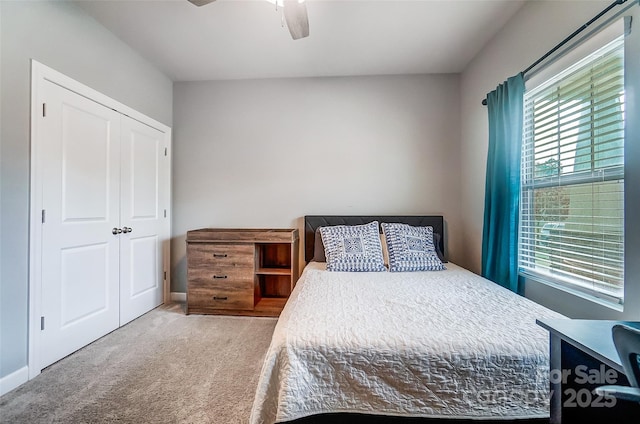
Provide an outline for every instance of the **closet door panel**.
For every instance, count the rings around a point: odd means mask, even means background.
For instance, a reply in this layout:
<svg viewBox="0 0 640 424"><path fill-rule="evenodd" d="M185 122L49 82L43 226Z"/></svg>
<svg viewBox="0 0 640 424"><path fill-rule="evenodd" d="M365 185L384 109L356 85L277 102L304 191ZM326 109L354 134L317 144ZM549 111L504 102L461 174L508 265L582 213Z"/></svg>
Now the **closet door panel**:
<svg viewBox="0 0 640 424"><path fill-rule="evenodd" d="M39 132L42 138L42 189L43 221L42 226L41 311L43 318L41 334L41 367L47 366L118 327L119 312L119 239L111 230L119 224L120 142L120 114L58 85L46 81L43 88L47 114L39 120Z"/></svg>
<svg viewBox="0 0 640 424"><path fill-rule="evenodd" d="M168 171L168 160L165 154L165 133L123 115L122 125L121 222L124 232L121 237L120 290L120 326L161 304L163 299L163 240L168 239L168 219L163 215L168 202L165 176Z"/></svg>

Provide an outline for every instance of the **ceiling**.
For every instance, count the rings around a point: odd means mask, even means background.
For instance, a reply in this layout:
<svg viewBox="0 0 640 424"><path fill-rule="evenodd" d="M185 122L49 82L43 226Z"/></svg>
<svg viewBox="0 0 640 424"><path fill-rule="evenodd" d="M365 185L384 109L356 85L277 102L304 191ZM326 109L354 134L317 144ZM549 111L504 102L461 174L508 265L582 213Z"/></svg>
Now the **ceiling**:
<svg viewBox="0 0 640 424"><path fill-rule="evenodd" d="M310 25L310 37L293 40L283 23L281 10L265 0L219 0L199 8L184 0L77 0L77 5L150 61L174 81L289 77L446 73L460 73L479 51L522 5L525 0L306 0Z"/></svg>

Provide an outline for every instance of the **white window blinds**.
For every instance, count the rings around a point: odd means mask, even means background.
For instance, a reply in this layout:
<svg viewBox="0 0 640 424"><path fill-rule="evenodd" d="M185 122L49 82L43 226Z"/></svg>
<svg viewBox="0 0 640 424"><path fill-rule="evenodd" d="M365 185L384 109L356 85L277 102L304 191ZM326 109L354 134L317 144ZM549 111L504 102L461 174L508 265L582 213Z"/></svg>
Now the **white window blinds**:
<svg viewBox="0 0 640 424"><path fill-rule="evenodd" d="M525 93L525 117L522 162L521 213L519 247L519 263L522 270L554 282L566 284L620 300L623 296L624 266L624 48L623 37L619 37L541 85Z"/></svg>

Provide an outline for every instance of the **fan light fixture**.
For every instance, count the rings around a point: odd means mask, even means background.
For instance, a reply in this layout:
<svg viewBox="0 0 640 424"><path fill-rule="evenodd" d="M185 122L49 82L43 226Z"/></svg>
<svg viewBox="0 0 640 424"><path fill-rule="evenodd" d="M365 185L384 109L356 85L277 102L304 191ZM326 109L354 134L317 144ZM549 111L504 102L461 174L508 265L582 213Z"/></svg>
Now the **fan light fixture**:
<svg viewBox="0 0 640 424"><path fill-rule="evenodd" d="M276 10L279 5L283 12L283 22L285 22L293 39L295 40L309 36L309 25L305 0L266 0L276 5ZM214 0L187 0L191 3L197 6L203 6L216 1Z"/></svg>
<svg viewBox="0 0 640 424"><path fill-rule="evenodd" d="M282 21L286 23L291 35L294 40L306 37L309 35L309 25L305 0L266 0L269 2L276 5L276 10L281 6L283 17Z"/></svg>
<svg viewBox="0 0 640 424"><path fill-rule="evenodd" d="M284 3L284 0L265 0L267 1L278 6L282 7ZM299 0L296 2L300 3L304 3L305 0Z"/></svg>

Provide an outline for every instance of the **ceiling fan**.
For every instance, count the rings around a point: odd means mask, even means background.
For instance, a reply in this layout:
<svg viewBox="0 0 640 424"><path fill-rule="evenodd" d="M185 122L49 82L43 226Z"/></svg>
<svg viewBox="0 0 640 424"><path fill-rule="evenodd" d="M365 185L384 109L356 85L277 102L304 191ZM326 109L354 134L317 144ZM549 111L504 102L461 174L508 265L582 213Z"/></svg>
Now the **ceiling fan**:
<svg viewBox="0 0 640 424"><path fill-rule="evenodd" d="M286 23L291 35L294 40L309 36L309 25L306 5L303 0L266 0L276 4L276 6L282 6ZM203 6L213 2L216 0L187 0L191 3L197 6Z"/></svg>

